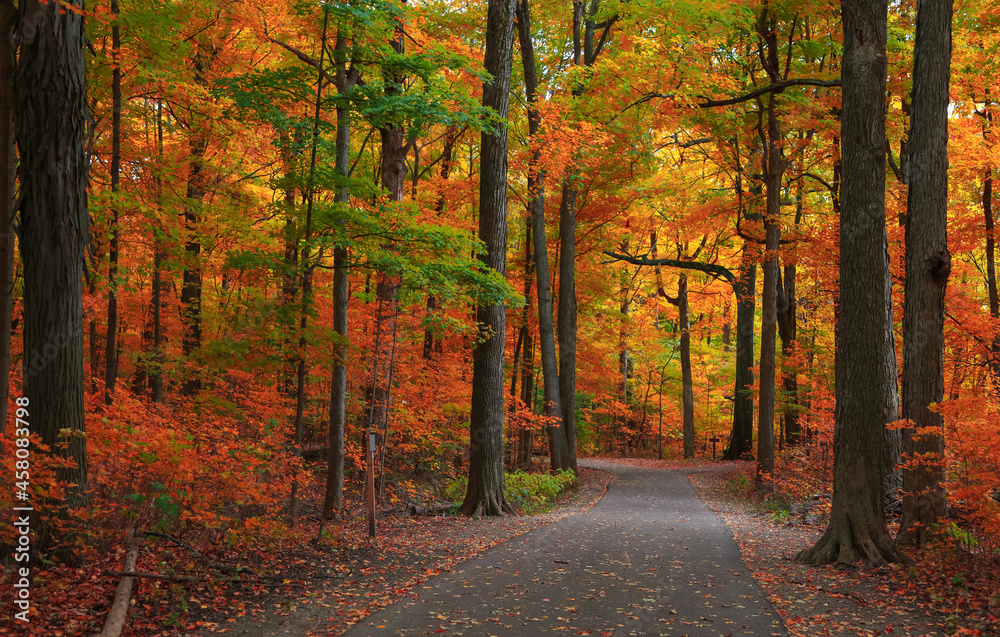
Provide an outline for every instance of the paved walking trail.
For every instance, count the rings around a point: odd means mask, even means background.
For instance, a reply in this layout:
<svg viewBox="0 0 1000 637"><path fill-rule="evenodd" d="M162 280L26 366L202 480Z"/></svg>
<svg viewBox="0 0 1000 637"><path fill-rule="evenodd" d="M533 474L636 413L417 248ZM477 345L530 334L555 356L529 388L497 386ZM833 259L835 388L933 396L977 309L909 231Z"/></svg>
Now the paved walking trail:
<svg viewBox="0 0 1000 637"><path fill-rule="evenodd" d="M633 635L706 636L787 635L779 616L749 573L728 527L698 498L683 471L639 468L598 461L582 461L581 465L614 473L607 493L593 509L516 537L426 582L416 600L409 596L373 614L346 633L347 637L441 635L532 637L553 634L623 637Z"/></svg>

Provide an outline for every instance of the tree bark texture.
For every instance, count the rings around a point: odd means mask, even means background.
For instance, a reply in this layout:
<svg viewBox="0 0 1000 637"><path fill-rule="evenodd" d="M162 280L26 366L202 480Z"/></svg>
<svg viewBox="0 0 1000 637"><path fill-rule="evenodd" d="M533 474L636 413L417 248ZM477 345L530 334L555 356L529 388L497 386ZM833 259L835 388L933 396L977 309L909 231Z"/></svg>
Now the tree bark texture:
<svg viewBox="0 0 1000 637"><path fill-rule="evenodd" d="M117 0L110 0L110 10L115 19L112 25L112 149L110 167L111 205L112 216L110 226L108 284L107 333L105 359L105 403L109 405L113 404L117 374L117 335L118 325L117 288L119 249L119 212L118 197L120 177L121 151L121 74L119 57L120 45L120 30L117 18L119 11Z"/></svg>
<svg viewBox="0 0 1000 637"><path fill-rule="evenodd" d="M344 474L347 382L347 316L348 304L347 251L346 247L336 246L334 250L334 278L333 285L334 317L334 330L337 336L333 349L333 364L331 376L331 393L328 438L328 465L327 480L322 518L327 520L343 507L343 484ZM347 106L338 106L335 168L340 176L346 180L350 169L350 115ZM346 60L347 40L338 33L334 51L338 94L345 95L352 89L357 79L357 73L353 67L348 71ZM350 205L350 191L346 184L337 190L335 202L344 206ZM347 222L339 221L340 227L345 227Z"/></svg>
<svg viewBox="0 0 1000 637"><path fill-rule="evenodd" d="M168 291L167 282L163 280L162 264L165 257L163 239L157 227L153 232L154 257L152 290L154 354L154 373L149 374L149 379L152 403L163 403L163 371L165 362L164 339L162 320L163 297ZM162 103L158 100L156 108L156 131L158 163L163 165L163 138ZM162 184L158 175L154 175L154 179L159 205L162 206L163 195Z"/></svg>
<svg viewBox="0 0 1000 637"><path fill-rule="evenodd" d="M53 3L25 0L21 1L21 57L15 77L22 192L21 254L24 265L24 387L33 429L53 451L74 461L74 466L57 469L57 478L69 482L65 502L71 507L86 503L88 486L84 409L82 272L89 227L86 192L88 176L86 149L88 110L86 98L84 24L82 15ZM82 10L81 0L69 0L69 7Z"/></svg>
<svg viewBox="0 0 1000 637"><path fill-rule="evenodd" d="M16 101L14 93L14 78L16 59L14 44L14 29L17 18L17 10L10 0L2 0L0 4L0 422L7 423L11 350L11 318L13 302L14 256L13 206L14 200L16 167L14 118Z"/></svg>
<svg viewBox="0 0 1000 637"><path fill-rule="evenodd" d="M576 373L577 303L575 285L575 241L577 188L570 182L574 177L569 177L564 181L560 209L560 240L557 332L559 348L559 375L560 403L563 427L565 433L567 454L564 468L577 472L576 442Z"/></svg>
<svg viewBox="0 0 1000 637"><path fill-rule="evenodd" d="M783 365L782 382L785 404L783 416L784 428L784 441L790 446L797 445L800 435L800 429L798 417L800 408L798 394L797 371L791 360L797 348L797 326L795 288L796 267L794 263L783 266L783 282L778 294L777 321L778 331L781 342L781 350Z"/></svg>
<svg viewBox="0 0 1000 637"><path fill-rule="evenodd" d="M568 467L568 452L559 395L559 373L555 345L555 329L546 236L544 184L544 173L539 168L541 149L536 147L532 152L528 177L528 183L539 322L539 345L541 353L544 401L543 412L546 417L551 469L556 470ZM521 0L517 9L518 33L524 72L526 96L528 104L529 135L534 139L540 129L540 119L537 107L537 77L533 44L531 37L530 8L528 0Z"/></svg>
<svg viewBox="0 0 1000 637"><path fill-rule="evenodd" d="M740 267L739 276L734 285L737 304L736 337L736 363L733 416L733 425L728 446L723 456L726 460L740 460L753 451L753 398L751 388L754 382L753 371L756 272L757 268L750 244L745 242Z"/></svg>
<svg viewBox="0 0 1000 637"><path fill-rule="evenodd" d="M680 355L682 371L683 417L683 445L685 458L694 458L695 435L694 426L694 407L693 384L690 349L690 329L687 274L681 271L678 281L678 300L680 339Z"/></svg>
<svg viewBox="0 0 1000 637"><path fill-rule="evenodd" d="M910 168L907 201L905 294L903 324L902 418L909 422L903 432L903 493L899 540L920 546L931 539L932 527L945 515L944 466L944 421L941 415L930 410L929 406L942 401L944 394L943 360L945 292L951 268L951 260L947 242L948 184L948 116L951 44L952 0L918 0L917 7L914 76L911 103L911 128L908 138Z"/></svg>
<svg viewBox="0 0 1000 637"><path fill-rule="evenodd" d="M203 202L206 192L204 186L204 159L207 149L207 140L199 130L189 130L189 147L190 157L188 169L188 183L184 208L185 236L185 259L182 280L181 301L183 326L182 351L187 359L201 344L201 308L202 286L200 223ZM182 394L193 395L201 389L201 382L197 375L192 375L182 384Z"/></svg>
<svg viewBox="0 0 1000 637"><path fill-rule="evenodd" d="M843 167L841 192L839 322L836 339L836 392L833 499L830 523L818 543L798 555L802 561L815 564L834 562L852 564L859 560L873 566L906 559L894 546L883 515L886 460L891 451L885 425L897 419L898 400L894 373L891 383L886 370L895 365L891 318L891 296L885 213L885 138L886 32L887 4L878 0L846 0L842 2L844 45L843 61L842 158Z"/></svg>
<svg viewBox="0 0 1000 637"><path fill-rule="evenodd" d="M480 337L473 353L473 368L470 443L471 449L468 488L461 510L464 515L502 515L512 510L504 495L504 378L505 308L502 304L477 305L477 321L480 327ZM480 257L488 267L503 275L506 271L507 229L507 119L512 60L512 50L516 0L489 0L488 9L484 67L493 79L483 84L483 105L493 109L504 124L495 130L485 130L481 136L481 156L479 237L486 244L487 252Z"/></svg>
<svg viewBox="0 0 1000 637"><path fill-rule="evenodd" d="M994 221L992 206L994 178L992 168L987 168L985 174L982 202L984 215L986 238L985 243L987 271L987 282L990 310L990 315L995 319L1000 318L1000 294L998 294L996 275ZM991 359L990 364L994 394L996 399L1000 400L1000 333L993 338L991 345Z"/></svg>
<svg viewBox="0 0 1000 637"><path fill-rule="evenodd" d="M767 99L766 114L767 130L758 130L764 150L761 161L765 184L765 209L764 214L765 248L763 268L762 313L756 480L757 489L770 489L769 481L774 471L774 428L776 397L775 389L777 317L780 268L779 256L781 233L781 194L782 178L787 165L781 150L782 135L777 109L777 93L770 93ZM766 4L758 22L759 56L771 82L782 81L778 51L776 21Z"/></svg>

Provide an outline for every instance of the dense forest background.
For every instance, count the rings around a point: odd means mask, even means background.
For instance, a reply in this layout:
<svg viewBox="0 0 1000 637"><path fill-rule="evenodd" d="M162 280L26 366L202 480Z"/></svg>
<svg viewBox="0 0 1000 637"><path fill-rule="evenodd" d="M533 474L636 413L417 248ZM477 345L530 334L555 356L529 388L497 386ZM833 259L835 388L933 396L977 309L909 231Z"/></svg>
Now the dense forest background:
<svg viewBox="0 0 1000 637"><path fill-rule="evenodd" d="M0 2L3 31L3 234L0 362L9 376L1 503L13 507L15 450L24 421L32 429L31 495L41 534L37 550L65 558L117 540L128 526L209 536L237 545L347 521L359 507L367 432L376 433L377 490L384 501L424 499L441 483L496 460L513 469L575 469L578 455L756 458L758 487L790 500L830 492L833 481L838 350L841 280L842 135L843 24L839 3L790 0L719 3L520 0L512 24L508 100L483 95L498 75L484 71L487 3L364 1L317 3L117 0L53 5ZM1000 528L1000 301L996 284L993 203L1000 66L1000 13L991 1L956 1L944 79L948 161L944 195L950 268L942 273L940 396L922 395L930 421L903 412L874 425L903 436L901 466L939 476L913 492L917 544L931 522L984 551L996 551ZM913 97L917 3L890 2L886 30L886 86L871 85L883 100L884 147L876 140L884 198L888 277L866 285L891 291L892 348L879 359L893 373L903 373L908 219L908 196L925 165L914 147L920 130ZM83 56L86 81L73 122L25 90L37 52L28 47L52 22L86 34L59 49ZM73 179L86 179L86 201L49 227L29 220L39 197L60 194L34 178L58 153L38 157L31 147L72 128L82 139ZM485 409L474 390L474 353L501 340L504 404ZM25 247L29 236L81 236L79 254L55 252L80 267L75 283ZM505 202L491 201L488 217L507 221L489 233L481 188L505 130ZM466 513L509 512L498 483L472 478ZM42 328L34 320L58 290L77 286L81 302ZM871 563L899 557L887 548L858 554ZM879 485L891 500L905 477ZM16 543L15 529L4 526L0 541Z"/></svg>

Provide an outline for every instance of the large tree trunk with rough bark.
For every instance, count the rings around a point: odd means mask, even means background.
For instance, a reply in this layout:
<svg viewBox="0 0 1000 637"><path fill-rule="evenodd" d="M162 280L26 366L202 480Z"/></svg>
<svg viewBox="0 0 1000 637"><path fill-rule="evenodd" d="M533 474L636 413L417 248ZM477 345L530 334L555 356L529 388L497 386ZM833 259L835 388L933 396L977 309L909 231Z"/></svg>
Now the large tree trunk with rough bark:
<svg viewBox="0 0 1000 637"><path fill-rule="evenodd" d="M682 381L683 433L684 458L694 458L694 449L695 443L693 382L690 349L690 329L687 274L683 272L679 275L677 303L679 312L680 344L680 355L682 371Z"/></svg>
<svg viewBox="0 0 1000 637"><path fill-rule="evenodd" d="M885 222L885 132L886 36L887 4L878 0L842 1L844 45L843 61L842 160L843 165L841 197L839 321L836 339L836 396L833 503L829 525L817 544L797 555L800 560L814 564L833 562L852 564L860 560L872 566L907 559L895 547L888 531L883 511L888 461L893 449L885 426L898 418L898 396L894 373L890 380L888 370L896 368L891 317L892 304Z"/></svg>
<svg viewBox="0 0 1000 637"><path fill-rule="evenodd" d="M477 321L480 326L480 338L473 352L473 368L470 443L471 449L468 488L461 510L464 515L502 515L512 510L504 495L504 376L505 308L501 303L477 306ZM479 236L486 246L488 252L481 256L487 266L502 275L506 273L507 224L507 129L505 125L496 130L483 132L481 136L481 159ZM493 79L483 85L483 105L493 109L504 123L507 119L512 59L511 61L516 0L489 0L486 36L485 69Z"/></svg>
<svg viewBox="0 0 1000 637"><path fill-rule="evenodd" d="M760 381L758 411L757 461L755 482L758 489L768 488L769 481L774 469L774 442L776 347L776 331L777 321L776 304L778 279L780 271L777 251L780 247L780 229L778 217L769 215L765 220L765 257L763 267L762 314L760 368ZM772 189L771 182L774 175L768 175L767 197L769 213L772 206L777 207L780 196L780 191L777 186Z"/></svg>
<svg viewBox="0 0 1000 637"><path fill-rule="evenodd" d="M903 494L899 541L922 545L930 539L934 526L945 514L944 467L944 421L942 415L931 411L930 406L943 400L944 302L951 264L947 241L948 184L948 118L952 9L952 0L918 0L917 7L914 76L912 95L911 128L908 140L910 163L905 235L906 245L906 268L903 337L902 417L909 423L903 431Z"/></svg>
<svg viewBox="0 0 1000 637"><path fill-rule="evenodd" d="M31 428L55 454L73 461L73 466L57 468L56 478L68 482L66 505L79 507L87 501L88 482L84 408L82 275L89 225L87 198L88 163L86 148L88 111L86 98L84 25L81 0L68 0L68 7L36 0L21 0L22 22L33 28L22 30L20 63L15 77L22 192L21 254L24 266L24 387ZM55 533L56 529L39 529L43 533Z"/></svg>
<svg viewBox="0 0 1000 637"><path fill-rule="evenodd" d="M17 10L9 0L3 0L0 4L0 422L6 423L8 410L11 332L11 317L13 301L14 251L13 210L16 167L14 121L13 116L15 107L14 80L16 57L13 38L17 15Z"/></svg>
<svg viewBox="0 0 1000 637"><path fill-rule="evenodd" d="M576 366L577 304L575 286L575 261L576 189L568 177L563 185L560 207L560 240L557 333L559 348L559 387L562 422L566 440L566 459L563 467L577 472L576 439Z"/></svg>
<svg viewBox="0 0 1000 637"><path fill-rule="evenodd" d="M745 243L738 278L734 285L734 290L737 302L736 339L736 362L735 383L733 399L733 423L729 443L723 456L725 460L740 460L753 451L753 398L751 388L754 382L753 373L753 351L755 311L756 262L749 243Z"/></svg>

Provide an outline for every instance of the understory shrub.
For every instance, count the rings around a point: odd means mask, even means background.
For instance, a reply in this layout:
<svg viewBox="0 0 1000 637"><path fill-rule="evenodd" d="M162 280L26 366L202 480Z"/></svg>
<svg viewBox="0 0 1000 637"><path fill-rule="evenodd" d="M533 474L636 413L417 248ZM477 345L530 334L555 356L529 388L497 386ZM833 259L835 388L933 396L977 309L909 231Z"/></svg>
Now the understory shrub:
<svg viewBox="0 0 1000 637"><path fill-rule="evenodd" d="M534 513L544 509L563 491L576 483L576 475L571 470L560 470L554 473L529 473L518 470L512 473L505 473L505 492L508 503L516 509L524 513ZM450 479L444 484L443 495L449 501L459 505L463 501L467 488L467 475L458 478Z"/></svg>

